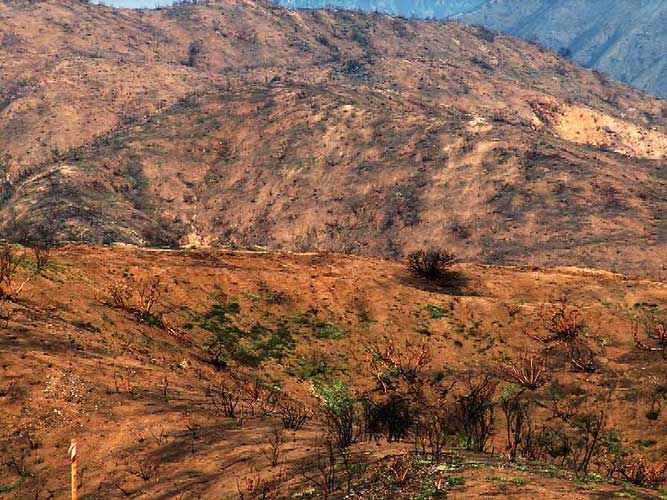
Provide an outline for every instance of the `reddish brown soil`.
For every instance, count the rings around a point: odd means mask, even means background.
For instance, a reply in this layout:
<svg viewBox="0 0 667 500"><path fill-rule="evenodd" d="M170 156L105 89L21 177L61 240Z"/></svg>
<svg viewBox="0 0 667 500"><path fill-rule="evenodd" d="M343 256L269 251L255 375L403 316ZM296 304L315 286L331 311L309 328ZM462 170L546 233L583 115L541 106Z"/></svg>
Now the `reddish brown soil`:
<svg viewBox="0 0 667 500"><path fill-rule="evenodd" d="M221 416L205 395L206 387L237 373L280 384L284 393L312 405L311 380L297 377L307 360L325 360L334 373L360 391L368 385L362 347L388 336L399 341L430 339L434 354L433 367L445 367L452 378L495 365L496 360L524 349L537 350L540 346L521 331L540 328L537 314L547 300L566 294L580 310L600 366L595 374L576 373L556 359L550 361L548 378L586 391L592 402L606 399L611 426L622 431L625 446L636 447L638 442L652 441L641 453L658 461L667 447L663 419L647 420L650 392L665 382L663 357L638 351L633 343L631 321L637 313L637 304L666 304L667 285L584 269L510 268L467 264L456 267L463 279L456 289L435 288L410 277L402 263L329 254L285 254L203 251L177 252L71 247L55 252L45 274L28 282L8 327L0 332L0 410L4 497L12 498L65 498L68 486L67 450L71 436L79 439L83 498L121 498L125 496L150 499L193 498L220 499L237 498L237 478L277 476L263 453L272 428L281 424L277 417L248 416L241 422ZM448 467L421 474L464 476L465 484L451 487L449 498L619 498L656 498L657 493L607 483L572 482L570 473L542 465L510 466L503 458L467 455L453 450ZM262 324L260 340L245 336L243 342L250 352L282 324L295 343L285 346L282 357L267 355L256 368L233 360L225 371L214 368L202 347L213 335L201 327L204 315L218 302L239 304L239 311L230 317L243 332ZM139 323L130 313L108 306L108 288L126 272L142 278L158 274L168 290L156 307L164 315L165 329ZM313 421L305 429L289 435L282 464L285 475L281 494L293 494L310 488L302 476L303 460L310 461L322 429ZM409 444L360 443L352 447L357 461L370 464L366 474L358 483L361 498L375 498L379 483L373 471L382 467L382 459L410 448ZM23 459L28 477L21 483L10 458ZM328 324L337 335L317 339L317 324ZM492 444L498 454L504 447L500 428ZM408 487L411 494L425 486L418 475ZM445 315L434 320L426 306L441 307ZM31 264L26 259L21 274L27 277Z"/></svg>

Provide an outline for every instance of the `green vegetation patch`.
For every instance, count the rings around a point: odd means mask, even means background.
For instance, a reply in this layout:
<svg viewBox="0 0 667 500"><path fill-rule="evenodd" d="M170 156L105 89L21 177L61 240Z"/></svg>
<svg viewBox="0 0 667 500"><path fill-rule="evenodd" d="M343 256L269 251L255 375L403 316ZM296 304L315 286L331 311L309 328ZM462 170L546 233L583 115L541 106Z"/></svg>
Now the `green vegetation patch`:
<svg viewBox="0 0 667 500"><path fill-rule="evenodd" d="M332 373L334 369L327 360L322 357L310 356L311 357L304 356L300 356L297 361L296 366L292 373L301 380L305 380L323 378Z"/></svg>
<svg viewBox="0 0 667 500"><path fill-rule="evenodd" d="M29 476L21 476L13 485L0 486L0 493L10 493L16 491L22 486Z"/></svg>
<svg viewBox="0 0 667 500"><path fill-rule="evenodd" d="M316 323L312 325L314 329L313 334L317 339L339 340L343 338L347 335L346 331L340 327L336 325L325 323Z"/></svg>
<svg viewBox="0 0 667 500"><path fill-rule="evenodd" d="M465 478L462 476L449 476L446 481L449 486L451 487L460 486L465 484Z"/></svg>
<svg viewBox="0 0 667 500"><path fill-rule="evenodd" d="M525 479L517 478L507 478L495 476L491 476L486 478L487 481L504 483L508 483L521 486L521 485L525 485L529 483Z"/></svg>
<svg viewBox="0 0 667 500"><path fill-rule="evenodd" d="M294 348L295 342L288 324L284 321L272 327L256 323L249 327L243 326L238 317L241 310L239 304L235 302L226 304L222 303L213 304L210 309L198 322L199 327L215 335L216 339L207 347L208 351L216 356L218 362L223 364L228 358L249 367L257 367L264 361L269 359L282 360L288 350Z"/></svg>
<svg viewBox="0 0 667 500"><path fill-rule="evenodd" d="M426 309L429 313L431 318L434 319L439 319L444 317L447 315L447 311L441 307L433 304L427 304Z"/></svg>

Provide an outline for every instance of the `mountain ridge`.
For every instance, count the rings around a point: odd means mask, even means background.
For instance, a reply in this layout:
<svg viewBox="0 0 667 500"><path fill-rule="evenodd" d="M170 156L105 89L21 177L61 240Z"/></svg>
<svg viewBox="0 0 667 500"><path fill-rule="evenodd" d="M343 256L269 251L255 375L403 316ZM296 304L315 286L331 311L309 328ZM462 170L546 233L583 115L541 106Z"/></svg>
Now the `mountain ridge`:
<svg viewBox="0 0 667 500"><path fill-rule="evenodd" d="M667 18L667 6L662 2L655 0L636 5L620 0L609 2L598 0L583 2L572 0L557 2L546 0L484 0L459 3L455 2L419 2L415 5L403 5L399 2L340 0L278 0L279 4L294 8L320 8L329 6L386 12L408 16L450 18L536 41L552 49L562 51L578 63L597 70L656 95L667 98L667 59L664 55L664 48L667 44L667 32L664 28Z"/></svg>

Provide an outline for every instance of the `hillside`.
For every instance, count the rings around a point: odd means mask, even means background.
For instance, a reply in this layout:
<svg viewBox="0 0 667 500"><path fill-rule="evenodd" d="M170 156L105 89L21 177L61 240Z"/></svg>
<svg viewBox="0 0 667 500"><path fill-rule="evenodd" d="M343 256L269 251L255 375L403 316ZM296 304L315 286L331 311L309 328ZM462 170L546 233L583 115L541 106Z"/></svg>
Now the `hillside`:
<svg viewBox="0 0 667 500"><path fill-rule="evenodd" d="M579 64L592 68L658 96L667 97L667 58L663 55L667 37L667 6L659 0L632 2L620 0L592 0L588 1L568 0L555 2L548 0L467 0L459 1L435 0L418 1L348 0L276 0L279 4L292 8L321 8L333 6L340 8L385 12L410 17L446 19L451 18L537 41L543 45L565 53Z"/></svg>
<svg viewBox="0 0 667 500"><path fill-rule="evenodd" d="M531 416L535 431L572 432L546 416L553 397L565 406L573 398L585 401L583 408L606 412L604 426L589 473L576 478L566 463L576 455L552 456L541 447L540 461L508 461L501 403L495 407L494 431L484 454L465 451L454 433L439 460L415 459L402 484L389 479L405 468L406 453L415 448L411 437L395 442L358 439L351 447L354 498L443 498L532 498L559 499L664 498L664 494L606 478L607 452L641 454L652 464L664 459L664 360L661 354L640 351L632 340L633 319L645 314L663 315L667 286L586 269L520 269L475 265L457 265L458 286L444 288L412 277L401 262L326 254L283 254L207 251L177 252L71 246L52 253L41 274L32 278L13 302L2 301L3 318L9 321L0 332L1 365L0 374L0 496L12 499L64 498L69 486L67 450L71 436L78 439L81 470L81 498L211 499L266 498L248 491L248 482L281 477L272 498L321 498L308 478L315 478L324 425L319 412L299 430L285 432L277 467L270 467L269 443L274 428L282 428L282 408L292 400L308 408L318 408L312 385L338 379L348 383L356 396L374 385L367 350L392 340L407 361L415 346L426 345L432 353L424 374L434 386L459 381L452 394L464 389L466 377L495 372L502 361L518 359L521 352L543 353L546 360L543 388L530 393L545 405ZM576 370L557 346L551 350L524 332L542 333L545 306L566 295L583 325L581 340L593 350L595 369L587 372ZM236 381L244 388L234 417L225 416L221 390ZM139 315L141 284L158 277L149 314ZM34 274L35 262L31 254L21 258L16 283ZM330 498L341 498L347 487L340 461ZM500 396L509 384L502 381L493 398Z"/></svg>
<svg viewBox="0 0 667 500"><path fill-rule="evenodd" d="M323 250L393 257L420 246L449 246L463 258L496 263L579 264L659 277L665 254L665 151L667 147L667 104L597 75L527 42L456 23L409 21L381 15L330 11L292 11L250 0L229 0L150 11L119 10L73 1L3 2L0 128L5 183L0 218L5 234L14 237L46 226L61 239L97 243L216 245L297 250Z"/></svg>

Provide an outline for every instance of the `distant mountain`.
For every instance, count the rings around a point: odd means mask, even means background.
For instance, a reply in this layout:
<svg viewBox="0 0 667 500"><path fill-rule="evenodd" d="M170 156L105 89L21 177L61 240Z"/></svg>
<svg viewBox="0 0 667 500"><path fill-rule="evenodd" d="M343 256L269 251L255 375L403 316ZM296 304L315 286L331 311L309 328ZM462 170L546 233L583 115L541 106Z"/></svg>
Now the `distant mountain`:
<svg viewBox="0 0 667 500"><path fill-rule="evenodd" d="M603 72L615 78L662 97L667 97L667 2L659 0L439 0L403 1L399 0L278 0L284 7L309 8L333 5L343 8L371 10L416 17L452 18L536 41L546 46L562 52L580 64Z"/></svg>
<svg viewBox="0 0 667 500"><path fill-rule="evenodd" d="M376 11L391 14L419 18L436 18L441 19L478 9L486 4L489 0L276 0L280 5L290 8L301 8L318 9L331 7L369 11Z"/></svg>
<svg viewBox="0 0 667 500"><path fill-rule="evenodd" d="M667 97L667 2L659 0L496 0L487 2L477 11L460 15L458 19L475 24L480 24L492 29L535 40L549 47L565 51L578 63L601 71L621 80L660 96Z"/></svg>

